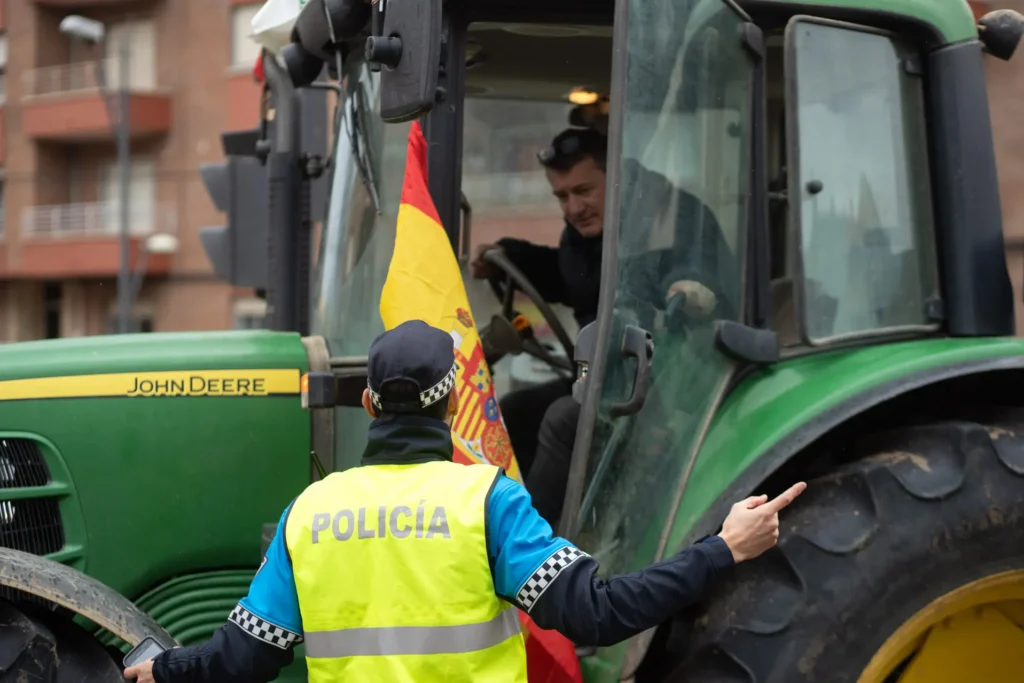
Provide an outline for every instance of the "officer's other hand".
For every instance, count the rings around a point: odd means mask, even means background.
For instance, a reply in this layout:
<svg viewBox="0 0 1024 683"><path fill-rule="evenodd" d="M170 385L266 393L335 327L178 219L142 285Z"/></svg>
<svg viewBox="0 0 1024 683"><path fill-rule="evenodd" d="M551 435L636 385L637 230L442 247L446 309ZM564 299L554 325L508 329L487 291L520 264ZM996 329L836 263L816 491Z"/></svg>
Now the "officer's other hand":
<svg viewBox="0 0 1024 683"><path fill-rule="evenodd" d="M779 536L779 522L778 513L796 499L806 488L806 483L798 482L770 502L765 495L750 497L733 505L729 514L724 522L720 536L730 549L734 559L737 563L757 557L775 545Z"/></svg>
<svg viewBox="0 0 1024 683"><path fill-rule="evenodd" d="M669 287L665 297L666 304L675 294L682 293L686 295L686 300L682 310L688 315L695 318L702 318L713 312L717 304L717 298L711 290L699 282L687 280L681 280L675 282Z"/></svg>
<svg viewBox="0 0 1024 683"><path fill-rule="evenodd" d="M136 679L138 683L155 683L152 671L153 667L153 660L148 660L126 669L124 673L124 678L131 680Z"/></svg>
<svg viewBox="0 0 1024 683"><path fill-rule="evenodd" d="M498 244L480 244L474 250L473 257L470 263L472 277L479 279L487 278L493 268L483 260L483 252L493 249L502 249Z"/></svg>

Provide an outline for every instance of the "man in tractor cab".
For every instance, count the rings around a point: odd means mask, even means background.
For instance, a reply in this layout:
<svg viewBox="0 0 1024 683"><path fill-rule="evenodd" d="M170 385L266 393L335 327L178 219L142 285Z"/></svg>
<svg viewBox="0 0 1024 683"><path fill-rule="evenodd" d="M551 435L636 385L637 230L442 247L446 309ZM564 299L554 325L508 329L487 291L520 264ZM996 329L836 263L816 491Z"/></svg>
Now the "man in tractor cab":
<svg viewBox="0 0 1024 683"><path fill-rule="evenodd" d="M778 513L806 488L802 481L771 501L765 496L751 497L734 505L721 531L644 570L607 580L598 577L598 562L565 539L553 536L550 526L537 514L525 489L493 464L454 464L451 423L459 408L454 350L449 334L415 319L380 335L370 347L362 404L373 419L361 465L313 482L286 509L248 594L206 644L169 650L125 671L124 677L146 683L259 683L273 680L293 659L293 646L304 641L309 681L416 681L421 683L463 681L527 683L526 657L517 608L527 612L541 629L554 629L581 645L608 646L656 626L701 598L714 580L738 563L758 556L775 545L779 532Z"/></svg>
<svg viewBox="0 0 1024 683"><path fill-rule="evenodd" d="M605 204L607 137L593 128L570 128L558 134L538 156L566 221L557 247L542 246L518 239L504 238L493 244L478 245L471 263L471 274L477 279L496 275L482 257L484 252L498 247L534 286L543 300L568 305L581 329L596 319L599 298ZM637 249L638 254L626 257L623 270L637 299L662 310L674 295L685 294L682 314L697 320L721 314L726 302L716 283L729 280L717 274L725 241L715 217L701 201L630 158L625 164L622 182L642 185L650 205L633 208L638 220L666 220L673 243L668 249ZM536 508L550 525L557 526L563 502L581 406L571 397L571 379L566 378L507 393L499 403L514 451Z"/></svg>

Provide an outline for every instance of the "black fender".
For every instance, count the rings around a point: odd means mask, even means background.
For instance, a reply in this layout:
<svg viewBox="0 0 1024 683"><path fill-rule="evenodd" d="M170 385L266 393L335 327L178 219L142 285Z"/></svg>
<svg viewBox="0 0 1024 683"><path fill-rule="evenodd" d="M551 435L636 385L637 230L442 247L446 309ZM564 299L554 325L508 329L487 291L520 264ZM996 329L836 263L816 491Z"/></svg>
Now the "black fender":
<svg viewBox="0 0 1024 683"><path fill-rule="evenodd" d="M34 595L57 604L89 620L134 647L146 637L151 636L167 649L180 645L163 628L126 598L102 583L68 566L43 557L6 548L0 548L0 585Z"/></svg>

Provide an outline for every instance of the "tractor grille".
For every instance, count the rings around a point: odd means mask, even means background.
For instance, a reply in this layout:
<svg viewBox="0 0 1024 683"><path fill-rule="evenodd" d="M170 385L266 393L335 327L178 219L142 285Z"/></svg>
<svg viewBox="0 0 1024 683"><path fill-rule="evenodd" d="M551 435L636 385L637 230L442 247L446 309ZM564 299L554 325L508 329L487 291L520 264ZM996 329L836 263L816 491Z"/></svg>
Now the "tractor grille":
<svg viewBox="0 0 1024 683"><path fill-rule="evenodd" d="M0 489L6 489L42 486L48 484L51 480L50 472L36 442L28 439L10 438L0 439Z"/></svg>
<svg viewBox="0 0 1024 683"><path fill-rule="evenodd" d="M24 499L0 501L0 546L37 555L44 555L56 552L64 547L65 539L58 501L50 497L40 499Z"/></svg>

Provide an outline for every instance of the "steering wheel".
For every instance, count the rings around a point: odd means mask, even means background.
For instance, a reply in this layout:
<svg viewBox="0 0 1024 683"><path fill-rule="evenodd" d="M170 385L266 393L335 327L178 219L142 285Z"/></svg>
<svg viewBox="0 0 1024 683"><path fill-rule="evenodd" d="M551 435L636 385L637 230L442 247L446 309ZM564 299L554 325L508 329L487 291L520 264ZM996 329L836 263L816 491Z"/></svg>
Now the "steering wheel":
<svg viewBox="0 0 1024 683"><path fill-rule="evenodd" d="M495 316L491 326L492 333L499 338L497 342L514 353L522 351L554 367L575 373L574 345L561 323L550 306L539 294L534 286L516 266L512 263L500 248L486 250L482 256L483 260L505 274L503 286L494 275L487 278L488 282L496 296L502 303L502 318ZM565 353L565 358L559 358L552 355L540 342L533 338L522 338L514 326L516 317L513 307L513 294L517 288L525 293L528 298L534 303L562 346ZM508 323L496 327L495 322Z"/></svg>

